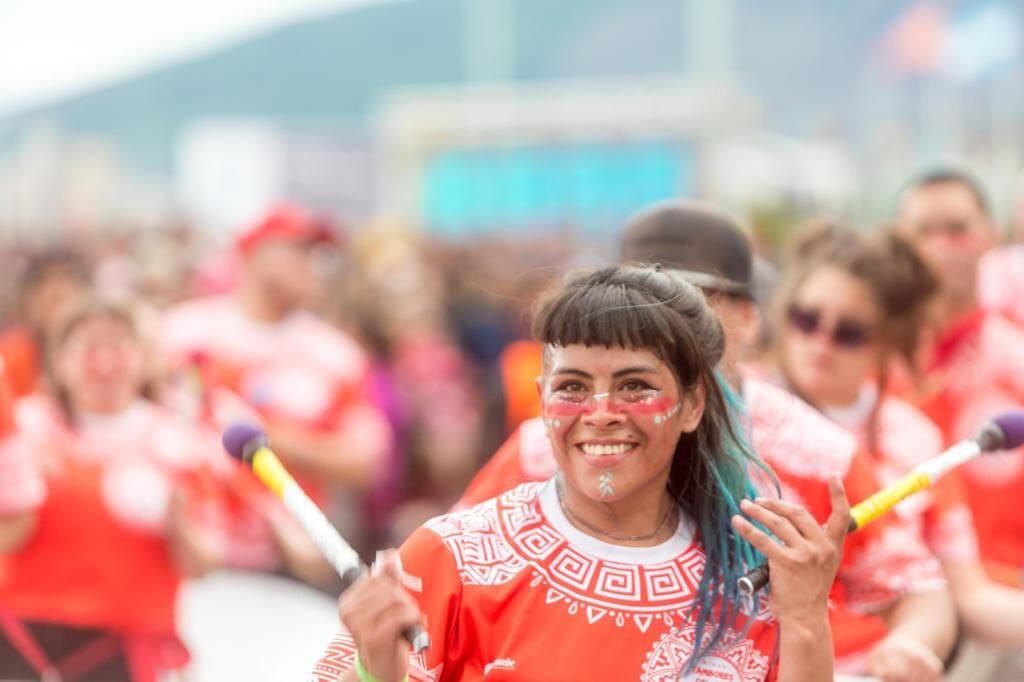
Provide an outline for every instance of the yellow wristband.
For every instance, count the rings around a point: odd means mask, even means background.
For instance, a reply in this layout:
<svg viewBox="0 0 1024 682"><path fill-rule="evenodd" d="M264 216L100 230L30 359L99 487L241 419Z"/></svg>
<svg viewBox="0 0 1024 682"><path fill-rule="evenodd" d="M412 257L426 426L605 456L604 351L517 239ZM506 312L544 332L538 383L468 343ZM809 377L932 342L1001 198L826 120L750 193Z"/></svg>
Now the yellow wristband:
<svg viewBox="0 0 1024 682"><path fill-rule="evenodd" d="M360 682L379 682L379 680L367 671L363 665L358 655L356 653L354 668L357 676ZM409 677L407 673L402 682L409 682Z"/></svg>

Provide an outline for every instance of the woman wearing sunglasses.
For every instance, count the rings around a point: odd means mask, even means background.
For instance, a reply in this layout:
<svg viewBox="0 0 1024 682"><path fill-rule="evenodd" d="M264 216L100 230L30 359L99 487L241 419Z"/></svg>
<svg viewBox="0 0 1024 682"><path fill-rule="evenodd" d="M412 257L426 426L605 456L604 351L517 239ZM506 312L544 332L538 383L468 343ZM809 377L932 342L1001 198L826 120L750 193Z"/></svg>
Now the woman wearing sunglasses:
<svg viewBox="0 0 1024 682"><path fill-rule="evenodd" d="M879 480L889 483L942 450L942 437L928 417L891 393L891 367L913 368L930 303L938 287L936 279L910 244L886 229L869 234L825 226L812 229L798 239L786 269L786 278L777 301L778 324L777 373L786 385L827 416L859 437L876 462ZM965 632L990 644L1024 645L1024 593L990 582L980 564L973 524L955 471L933 488L906 501L894 511L915 522L932 552L944 565Z"/></svg>

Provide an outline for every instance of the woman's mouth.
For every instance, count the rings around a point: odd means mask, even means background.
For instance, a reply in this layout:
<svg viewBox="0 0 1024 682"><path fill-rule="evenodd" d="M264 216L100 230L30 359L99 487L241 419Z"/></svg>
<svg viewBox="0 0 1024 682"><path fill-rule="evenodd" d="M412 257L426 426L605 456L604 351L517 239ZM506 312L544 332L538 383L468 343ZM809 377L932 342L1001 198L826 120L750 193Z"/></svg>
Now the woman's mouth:
<svg viewBox="0 0 1024 682"><path fill-rule="evenodd" d="M614 467L626 459L637 447L637 443L582 443L577 446L582 453L584 459L589 465L600 468Z"/></svg>

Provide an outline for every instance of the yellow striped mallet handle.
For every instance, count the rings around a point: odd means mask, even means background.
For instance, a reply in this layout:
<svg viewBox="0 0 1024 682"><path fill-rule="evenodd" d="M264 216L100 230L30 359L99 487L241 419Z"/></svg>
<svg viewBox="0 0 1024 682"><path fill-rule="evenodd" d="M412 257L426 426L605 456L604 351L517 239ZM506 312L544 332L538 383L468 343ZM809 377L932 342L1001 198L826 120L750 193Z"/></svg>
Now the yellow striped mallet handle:
<svg viewBox="0 0 1024 682"><path fill-rule="evenodd" d="M284 506L306 531L341 578L346 587L368 570L357 554L341 536L319 508L305 493L269 447L267 436L260 428L247 424L234 424L223 433L222 441L228 453L250 466L257 478L281 500ZM416 653L429 646L429 635L417 624L405 629L402 634Z"/></svg>
<svg viewBox="0 0 1024 682"><path fill-rule="evenodd" d="M1000 415L981 429L974 438L960 442L933 458L921 464L893 484L882 489L852 508L849 532L858 530L879 518L900 502L911 495L928 488L945 473L978 456L982 453L1016 448L1024 443L1024 411L1012 411ZM767 563L753 569L738 580L739 591L745 595L750 595L768 584L771 575Z"/></svg>

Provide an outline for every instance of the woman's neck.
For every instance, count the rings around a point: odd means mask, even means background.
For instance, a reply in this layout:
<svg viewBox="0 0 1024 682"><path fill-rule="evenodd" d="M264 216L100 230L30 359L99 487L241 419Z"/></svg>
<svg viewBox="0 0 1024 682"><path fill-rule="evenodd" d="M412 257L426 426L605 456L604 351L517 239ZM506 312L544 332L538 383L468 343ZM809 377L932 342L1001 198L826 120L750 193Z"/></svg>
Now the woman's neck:
<svg viewBox="0 0 1024 682"><path fill-rule="evenodd" d="M594 500L565 483L564 477L559 476L557 480L558 492L563 511L572 525L582 532L606 543L636 547L656 546L666 541L675 534L678 522L678 506L665 489L666 481L662 480L625 498L607 502Z"/></svg>
<svg viewBox="0 0 1024 682"><path fill-rule="evenodd" d="M826 404L819 407L823 414L839 425L851 431L857 432L865 427L878 400L878 391L872 384L865 382L860 388L854 400L848 401L843 404Z"/></svg>

